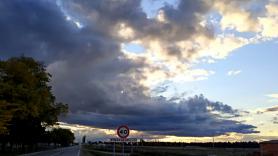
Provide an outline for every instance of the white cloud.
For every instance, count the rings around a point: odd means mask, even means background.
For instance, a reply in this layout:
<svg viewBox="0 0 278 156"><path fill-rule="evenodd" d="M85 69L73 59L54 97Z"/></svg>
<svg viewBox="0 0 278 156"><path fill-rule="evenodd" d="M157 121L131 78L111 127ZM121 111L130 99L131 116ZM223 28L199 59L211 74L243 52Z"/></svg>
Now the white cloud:
<svg viewBox="0 0 278 156"><path fill-rule="evenodd" d="M231 70L229 71L228 71L227 75L230 76L235 76L241 73L241 70Z"/></svg>
<svg viewBox="0 0 278 156"><path fill-rule="evenodd" d="M278 16L277 11L278 6L273 3L270 3L265 6L265 11L260 14L254 13L248 8L255 1L229 1L225 0L221 1L215 1L212 8L215 11L222 17L219 19L206 18L212 12L207 12L203 15L200 14L196 19L199 23L195 22L196 32L190 35L183 35L186 24L174 21L169 21L171 16L168 17L167 10L158 10L158 13L150 25L146 26L142 29L138 28L123 22L121 24L121 28L118 35L122 38L126 39L130 41L134 40L147 49L145 54L131 56L133 60L140 59L145 59L149 66L141 71L146 79L139 81L148 86L151 84L160 82L168 79L177 79L190 80L200 80L207 79L208 76L197 78L192 78L191 74L183 74L186 73L195 73L192 68L192 64L202 62L209 63L214 63L218 60L227 58L229 54L237 49L249 44L256 43L271 39L278 36L277 31L274 29L278 28ZM240 36L235 32L250 32L255 34L252 37ZM216 32L211 36L204 30L211 31L210 26L213 28L220 28L220 32ZM234 70L227 73L228 76L234 76L240 74L241 70ZM158 31L160 33L149 33ZM226 30L229 30L227 34ZM192 32L193 30L188 31Z"/></svg>
<svg viewBox="0 0 278 156"><path fill-rule="evenodd" d="M250 7L252 3L257 2L255 1L228 1L222 0L224 1L215 1L214 8L221 16L221 18L219 22L219 25L222 30L222 31L229 30L234 30L240 32L251 32L256 34L254 37L258 40L263 41L267 39L272 39L278 37L278 4L276 3L271 2L264 6L265 10L266 11L261 11L261 13L256 13L249 10L248 7ZM258 5L260 5L259 2Z"/></svg>
<svg viewBox="0 0 278 156"><path fill-rule="evenodd" d="M278 99L278 93L274 93L276 94L269 94L265 96L275 99Z"/></svg>
<svg viewBox="0 0 278 156"><path fill-rule="evenodd" d="M187 82L194 81L199 81L208 79L208 77L215 74L215 72L211 70L199 69L190 69L192 70L188 70L182 74L179 74L181 75L175 77L175 78L172 80L176 82L187 81Z"/></svg>
<svg viewBox="0 0 278 156"><path fill-rule="evenodd" d="M214 40L210 40L206 42L204 41L200 41L199 43L201 46L199 53L199 57L205 56L209 56L216 59L224 59L232 52L238 48L239 48L245 45L249 44L249 42L247 39L240 37L238 37L232 34L220 34L219 36L218 34Z"/></svg>
<svg viewBox="0 0 278 156"><path fill-rule="evenodd" d="M265 7L267 11L265 16L263 17L259 17L258 20L260 24L261 30L261 35L265 37L269 37L271 38L278 37L278 5L273 3L271 3L266 6Z"/></svg>
<svg viewBox="0 0 278 156"><path fill-rule="evenodd" d="M252 12L248 11L247 10L247 9L243 7L248 6L248 2L246 1L230 1L223 0L219 1L215 1L214 7L221 15L220 25L222 30L228 29L232 29L237 31L242 32L258 31L258 25L256 20L257 19L252 17Z"/></svg>
<svg viewBox="0 0 278 156"><path fill-rule="evenodd" d="M119 24L116 28L118 34L116 34L125 39L129 39L134 37L134 30L130 27L123 23Z"/></svg>

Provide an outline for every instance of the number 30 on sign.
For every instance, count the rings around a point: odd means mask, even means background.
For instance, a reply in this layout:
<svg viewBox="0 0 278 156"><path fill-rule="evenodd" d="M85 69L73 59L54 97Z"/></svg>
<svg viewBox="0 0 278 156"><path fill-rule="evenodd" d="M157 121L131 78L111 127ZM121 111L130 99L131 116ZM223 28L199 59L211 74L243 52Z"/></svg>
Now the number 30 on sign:
<svg viewBox="0 0 278 156"><path fill-rule="evenodd" d="M129 135L129 129L126 125L122 125L118 127L117 131L117 135L121 138L127 138Z"/></svg>

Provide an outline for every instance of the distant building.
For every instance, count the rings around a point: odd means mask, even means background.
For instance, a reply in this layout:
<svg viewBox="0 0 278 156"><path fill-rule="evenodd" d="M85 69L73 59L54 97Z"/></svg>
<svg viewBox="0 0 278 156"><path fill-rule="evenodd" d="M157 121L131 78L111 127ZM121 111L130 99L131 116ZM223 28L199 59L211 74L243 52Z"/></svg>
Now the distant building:
<svg viewBox="0 0 278 156"><path fill-rule="evenodd" d="M82 139L82 143L85 144L86 142L86 136L83 136Z"/></svg>
<svg viewBox="0 0 278 156"><path fill-rule="evenodd" d="M260 143L260 155L263 156L278 156L278 140L272 140L270 141L265 141Z"/></svg>

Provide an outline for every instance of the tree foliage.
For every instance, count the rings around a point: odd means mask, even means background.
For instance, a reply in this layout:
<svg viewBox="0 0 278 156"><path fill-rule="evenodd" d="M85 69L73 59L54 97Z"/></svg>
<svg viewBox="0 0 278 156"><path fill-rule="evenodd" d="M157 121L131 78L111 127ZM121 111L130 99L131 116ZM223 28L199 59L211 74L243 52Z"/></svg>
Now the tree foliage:
<svg viewBox="0 0 278 156"><path fill-rule="evenodd" d="M6 134L8 132L7 125L8 127L8 122L12 119L12 115L13 115L15 109L12 109L10 105L5 101L0 101L0 134Z"/></svg>
<svg viewBox="0 0 278 156"><path fill-rule="evenodd" d="M56 144L60 144L62 146L67 146L71 144L72 142L73 144L74 138L74 134L68 129L56 128L51 131L50 132L51 138L53 139L52 142L54 142Z"/></svg>
<svg viewBox="0 0 278 156"><path fill-rule="evenodd" d="M51 88L49 84L51 76L46 70L45 66L41 63L36 61L32 58L26 57L20 57L18 58L11 58L5 61L0 61L0 134L8 136L9 143L33 144L38 142L45 130L46 125L47 126L56 124L59 115L67 112L68 106L62 103L55 103L55 97L52 93Z"/></svg>

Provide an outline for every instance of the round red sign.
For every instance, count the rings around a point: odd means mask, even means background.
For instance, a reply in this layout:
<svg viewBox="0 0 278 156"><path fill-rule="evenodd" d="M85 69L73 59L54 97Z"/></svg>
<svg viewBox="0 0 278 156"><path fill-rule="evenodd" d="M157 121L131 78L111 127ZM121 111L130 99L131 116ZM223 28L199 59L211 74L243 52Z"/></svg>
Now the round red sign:
<svg viewBox="0 0 278 156"><path fill-rule="evenodd" d="M129 135L129 129L126 125L122 125L118 127L117 130L117 135L121 138L127 138Z"/></svg>

